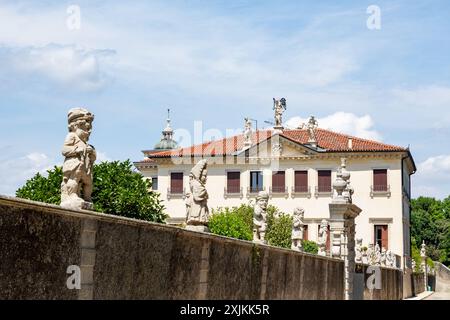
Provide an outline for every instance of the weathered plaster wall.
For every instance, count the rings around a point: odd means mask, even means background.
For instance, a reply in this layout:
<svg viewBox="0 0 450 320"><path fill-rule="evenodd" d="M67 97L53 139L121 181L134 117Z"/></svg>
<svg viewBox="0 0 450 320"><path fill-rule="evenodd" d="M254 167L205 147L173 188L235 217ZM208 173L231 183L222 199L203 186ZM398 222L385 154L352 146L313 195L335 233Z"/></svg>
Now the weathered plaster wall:
<svg viewBox="0 0 450 320"><path fill-rule="evenodd" d="M59 207L5 197L0 197L0 299L343 299L343 262L339 260L300 253L268 246L258 246L250 242L194 232L175 227L85 211L66 210ZM65 284L69 276L66 272L68 265L77 265L81 267L81 290L69 290ZM401 290L401 285L392 274L401 271L387 270L384 290L379 297L397 298L397 294L389 291Z"/></svg>

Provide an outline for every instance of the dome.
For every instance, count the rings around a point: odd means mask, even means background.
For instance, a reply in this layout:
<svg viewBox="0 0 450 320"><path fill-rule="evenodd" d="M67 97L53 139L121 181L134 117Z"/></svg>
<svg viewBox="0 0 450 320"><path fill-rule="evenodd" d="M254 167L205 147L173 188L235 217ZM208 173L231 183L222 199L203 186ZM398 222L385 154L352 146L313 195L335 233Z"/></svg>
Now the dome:
<svg viewBox="0 0 450 320"><path fill-rule="evenodd" d="M155 145L154 150L169 150L178 148L178 146L177 142L173 140L173 131L170 125L170 120L169 111L171 110L168 110L168 115L166 127L162 132L162 137L160 141Z"/></svg>

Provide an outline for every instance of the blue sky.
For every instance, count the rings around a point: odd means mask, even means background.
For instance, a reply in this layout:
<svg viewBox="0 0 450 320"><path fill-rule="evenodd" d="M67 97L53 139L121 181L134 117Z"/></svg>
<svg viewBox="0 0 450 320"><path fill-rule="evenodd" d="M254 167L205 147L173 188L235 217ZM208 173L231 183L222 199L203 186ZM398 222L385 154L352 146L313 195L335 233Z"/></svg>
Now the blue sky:
<svg viewBox="0 0 450 320"><path fill-rule="evenodd" d="M410 146L419 170L413 179L413 194L441 197L450 195L450 59L450 21L448 17L450 6L447 0L399 1L259 1L186 1L0 1L0 187L0 194L11 194L31 175L63 161L60 150L66 131L66 114L71 107L84 106L96 115L91 141L103 159L142 159L141 150L150 149L159 140L168 107L172 110L173 128L194 131L194 121L202 121L203 130L216 129L225 134L226 129L240 129L246 116L258 119L259 127L272 118L272 97L286 97L288 107L285 117L292 126L311 115L317 116L322 127L402 146ZM381 9L381 30L370 30L365 23L370 15L366 11L371 4ZM67 7L77 5L81 11L80 30L67 28Z"/></svg>

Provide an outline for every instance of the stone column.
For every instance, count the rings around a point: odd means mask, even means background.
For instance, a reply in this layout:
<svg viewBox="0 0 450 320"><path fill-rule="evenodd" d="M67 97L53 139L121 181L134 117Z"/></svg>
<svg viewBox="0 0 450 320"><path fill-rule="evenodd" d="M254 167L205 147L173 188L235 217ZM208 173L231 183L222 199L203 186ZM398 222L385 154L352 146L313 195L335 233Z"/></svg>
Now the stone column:
<svg viewBox="0 0 450 320"><path fill-rule="evenodd" d="M353 296L353 281L355 270L355 219L362 210L356 206L357 205L335 201L329 204L331 226L330 227L330 232L332 235L332 257L336 258L340 258L344 260L344 278L345 300L352 300Z"/></svg>
<svg viewBox="0 0 450 320"><path fill-rule="evenodd" d="M355 274L355 219L362 210L352 202L352 198L353 190L350 186L350 174L346 169L346 159L341 159L341 167L338 171L336 181L332 184L335 191L332 202L329 204L330 218L330 232L332 236L332 243L331 256L335 258L340 258L344 260L344 280L345 300L353 300L353 282Z"/></svg>
<svg viewBox="0 0 450 320"><path fill-rule="evenodd" d="M427 277L427 265L426 246L424 240L421 246L421 252L420 250L421 259L421 267L422 271L424 274L424 288L426 292L428 289L428 287L427 282L428 284Z"/></svg>

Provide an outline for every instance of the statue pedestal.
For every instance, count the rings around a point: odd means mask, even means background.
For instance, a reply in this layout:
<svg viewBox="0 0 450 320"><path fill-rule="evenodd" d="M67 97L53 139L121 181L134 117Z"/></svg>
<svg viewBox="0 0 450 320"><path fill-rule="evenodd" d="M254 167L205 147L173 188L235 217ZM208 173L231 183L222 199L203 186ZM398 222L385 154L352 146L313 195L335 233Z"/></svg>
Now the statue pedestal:
<svg viewBox="0 0 450 320"><path fill-rule="evenodd" d="M274 126L273 129L275 133L282 133L284 129L284 127L282 126Z"/></svg>
<svg viewBox="0 0 450 320"><path fill-rule="evenodd" d="M353 300L353 281L355 274L355 219L362 210L357 206L338 198L333 200L331 204L329 204L330 218L330 230L332 245L331 252L331 256L335 258L340 258L344 260L344 280L345 300Z"/></svg>
<svg viewBox="0 0 450 320"><path fill-rule="evenodd" d="M192 231L208 233L210 232L207 226L203 225L186 225L185 229L188 230Z"/></svg>
<svg viewBox="0 0 450 320"><path fill-rule="evenodd" d="M78 197L71 197L61 202L60 206L67 209L78 210L89 210L93 211L94 210L94 206L92 202L88 202Z"/></svg>

